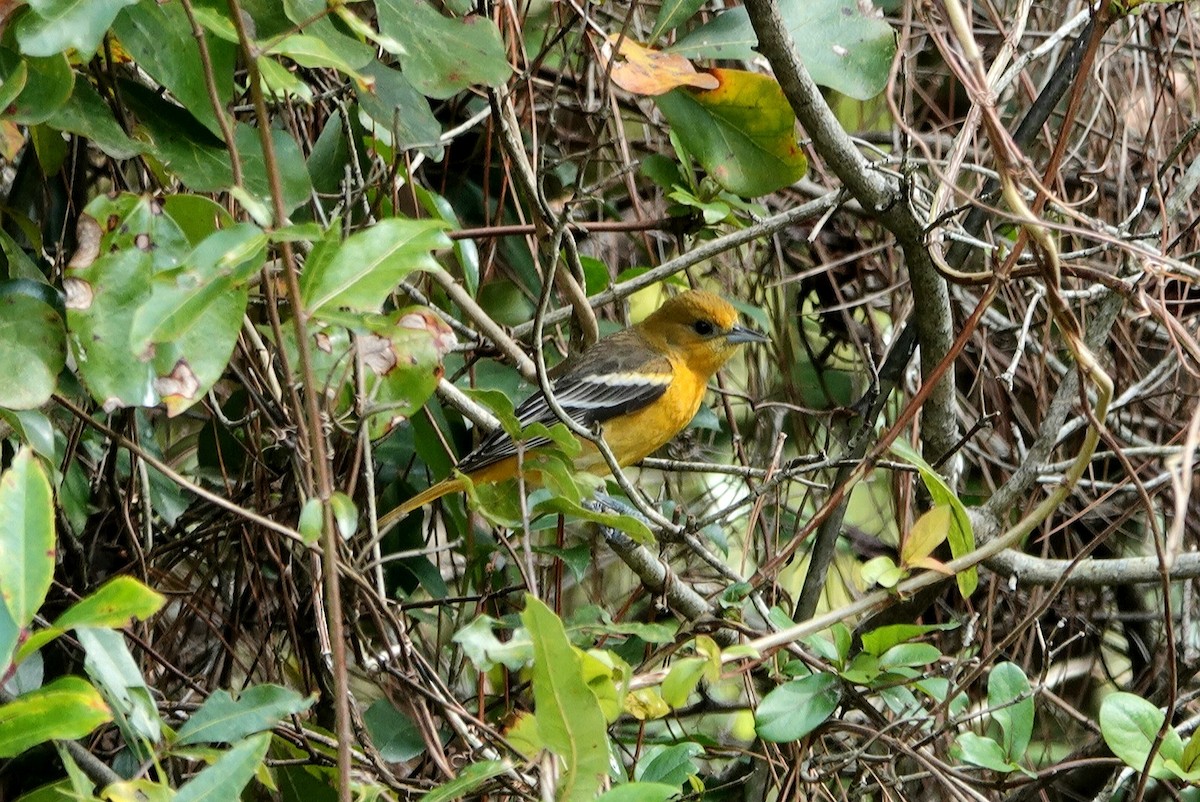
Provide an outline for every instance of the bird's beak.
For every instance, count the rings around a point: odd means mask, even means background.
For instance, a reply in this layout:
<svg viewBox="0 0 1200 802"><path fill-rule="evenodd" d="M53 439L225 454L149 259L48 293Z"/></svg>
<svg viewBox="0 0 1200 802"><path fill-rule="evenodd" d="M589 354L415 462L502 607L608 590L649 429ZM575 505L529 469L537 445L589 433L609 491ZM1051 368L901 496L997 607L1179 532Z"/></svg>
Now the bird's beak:
<svg viewBox="0 0 1200 802"><path fill-rule="evenodd" d="M769 338L760 332L738 325L734 325L729 331L726 337L727 342L731 344L752 343L765 343L769 342Z"/></svg>

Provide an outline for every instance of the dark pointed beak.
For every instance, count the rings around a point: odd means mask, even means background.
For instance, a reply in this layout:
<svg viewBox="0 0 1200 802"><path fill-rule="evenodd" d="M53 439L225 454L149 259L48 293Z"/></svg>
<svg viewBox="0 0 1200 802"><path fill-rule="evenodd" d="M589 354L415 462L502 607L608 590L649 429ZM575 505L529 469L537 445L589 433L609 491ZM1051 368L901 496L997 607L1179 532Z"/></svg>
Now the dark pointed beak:
<svg viewBox="0 0 1200 802"><path fill-rule="evenodd" d="M731 328L726 337L728 343L732 344L751 343L765 343L769 342L769 338L760 332L738 325L736 325Z"/></svg>

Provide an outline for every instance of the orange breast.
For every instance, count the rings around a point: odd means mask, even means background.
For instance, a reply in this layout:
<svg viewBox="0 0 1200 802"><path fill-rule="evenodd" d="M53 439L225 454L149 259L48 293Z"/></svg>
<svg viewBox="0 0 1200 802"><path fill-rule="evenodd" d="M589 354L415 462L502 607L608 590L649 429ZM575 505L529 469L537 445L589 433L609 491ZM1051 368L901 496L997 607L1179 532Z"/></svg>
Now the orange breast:
<svg viewBox="0 0 1200 802"><path fill-rule="evenodd" d="M605 440L622 467L633 464L648 456L668 442L694 418L708 384L699 376L677 362L674 366L674 379L663 396L643 409L607 422L602 429ZM603 459L594 447L586 448L576 460L576 465L582 469L607 473Z"/></svg>
<svg viewBox="0 0 1200 802"><path fill-rule="evenodd" d="M674 379L662 397L642 409L606 422L602 428L604 438L622 468L633 464L648 456L668 442L692 420L698 409L707 387L707 380L677 362L674 366ZM513 477L516 473L517 458L511 457L472 473L472 480L476 482L493 482ZM601 474L609 473L607 464L595 446L589 442L583 442L582 452L574 459L576 469ZM537 484L537 475L527 475L527 480Z"/></svg>

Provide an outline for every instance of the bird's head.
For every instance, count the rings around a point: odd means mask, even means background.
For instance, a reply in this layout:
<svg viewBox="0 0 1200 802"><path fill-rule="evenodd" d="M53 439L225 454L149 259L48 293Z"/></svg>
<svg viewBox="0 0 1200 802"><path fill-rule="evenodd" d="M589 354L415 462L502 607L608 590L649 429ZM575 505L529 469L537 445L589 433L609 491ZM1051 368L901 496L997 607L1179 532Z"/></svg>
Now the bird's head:
<svg viewBox="0 0 1200 802"><path fill-rule="evenodd" d="M645 336L669 352L680 355L693 370L707 377L715 373L736 351L740 344L752 342L768 342L767 337L756 331L739 325L737 312L729 303L713 293L697 290L691 290L669 300L642 322L639 326Z"/></svg>

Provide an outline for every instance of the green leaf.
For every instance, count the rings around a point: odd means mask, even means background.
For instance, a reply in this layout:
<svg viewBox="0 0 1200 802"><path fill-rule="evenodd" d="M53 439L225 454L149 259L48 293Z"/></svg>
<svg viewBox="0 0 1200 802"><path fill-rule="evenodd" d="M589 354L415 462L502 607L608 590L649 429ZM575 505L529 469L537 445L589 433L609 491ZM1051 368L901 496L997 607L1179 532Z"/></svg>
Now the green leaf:
<svg viewBox="0 0 1200 802"><path fill-rule="evenodd" d="M1191 784L1195 784L1200 783L1200 770L1187 770L1175 760L1167 759L1164 762L1164 767L1175 777Z"/></svg>
<svg viewBox="0 0 1200 802"><path fill-rule="evenodd" d="M907 624L888 625L874 629L862 635L862 643L864 650L872 654L881 655L893 646L913 639L930 632L952 630L958 627L957 623L927 625Z"/></svg>
<svg viewBox="0 0 1200 802"><path fill-rule="evenodd" d="M0 109L7 109L16 99L24 89L28 80L29 70L25 60L16 61L15 66L2 68L0 75ZM4 234L6 241L12 238ZM9 249L6 244L5 250L6 254Z"/></svg>
<svg viewBox="0 0 1200 802"><path fill-rule="evenodd" d="M24 659L28 656L67 631L77 627L98 627L119 628L127 625L131 619L145 620L160 610L166 601L164 597L131 577L121 577L111 579L94 592L71 606L54 621L50 627L37 630L22 644L17 659Z"/></svg>
<svg viewBox="0 0 1200 802"><path fill-rule="evenodd" d="M701 7L705 4L706 0L664 0L661 4L657 18L649 38L651 44L664 33L673 30L686 21L692 18Z"/></svg>
<svg viewBox="0 0 1200 802"><path fill-rule="evenodd" d="M1012 662L1003 662L993 668L988 679L988 702L992 717L1000 726L1003 736L1002 748L1008 760L1015 763L1024 758L1032 734L1034 722L1034 703L1030 684L1021 668Z"/></svg>
<svg viewBox="0 0 1200 802"><path fill-rule="evenodd" d="M128 625L131 619L143 621L158 612L167 601L164 597L132 577L120 576L112 579L88 596L73 605L54 621L53 626L65 630L80 626L120 628Z"/></svg>
<svg viewBox="0 0 1200 802"><path fill-rule="evenodd" d="M382 757L389 762L401 762L410 760L424 753L426 745L420 730L410 718L385 699L379 699L370 706L363 716L364 723L371 737L371 741Z"/></svg>
<svg viewBox="0 0 1200 802"><path fill-rule="evenodd" d="M236 743L251 734L271 729L285 717L302 712L313 704L315 698L302 696L293 690L276 685L266 684L252 687L242 692L235 701L226 690L216 690L178 731L178 745L221 742Z"/></svg>
<svg viewBox="0 0 1200 802"><path fill-rule="evenodd" d="M1145 769L1148 756L1162 726L1165 718L1163 711L1141 697L1126 692L1114 692L1105 697L1100 710L1099 720L1102 736L1113 753L1127 765L1140 772ZM1184 748L1181 736L1175 728L1169 726L1161 745L1149 767L1150 776L1156 779L1170 779L1174 773L1163 764L1167 759L1182 762Z"/></svg>
<svg viewBox="0 0 1200 802"><path fill-rule="evenodd" d="M312 90L307 84L274 58L267 56L260 56L257 60L260 79L267 94L276 101L284 102L290 97L305 105L311 105L314 98Z"/></svg>
<svg viewBox="0 0 1200 802"><path fill-rule="evenodd" d="M173 798L173 802L222 802L238 799L242 791L262 765L271 741L271 733L263 732L239 743L225 753L212 765L203 770L180 788Z"/></svg>
<svg viewBox="0 0 1200 802"><path fill-rule="evenodd" d="M677 790L691 776L697 774L698 770L695 759L704 754L704 749L700 744L689 741L670 745L658 745L650 747L638 763L635 777L638 781L648 783L661 783L672 787Z"/></svg>
<svg viewBox="0 0 1200 802"><path fill-rule="evenodd" d="M323 510L321 501L318 497L314 496L307 499L303 506L299 517L298 530L305 544L311 546L320 541L324 525Z"/></svg>
<svg viewBox="0 0 1200 802"><path fill-rule="evenodd" d="M70 532L77 534L82 533L86 525L90 510L91 489L89 483L89 475L83 467L78 457L71 460L65 469L62 482L58 489L58 501Z"/></svg>
<svg viewBox="0 0 1200 802"><path fill-rule="evenodd" d="M165 206L152 196L123 193L114 197L106 195L95 198L85 209L85 215L95 221L100 233L99 253L129 250L138 250L150 254L152 269L157 272L178 267L192 248L182 230L171 216L164 214ZM77 253L69 267L82 269L88 262Z"/></svg>
<svg viewBox="0 0 1200 802"><path fill-rule="evenodd" d="M767 76L735 70L711 70L721 85L716 89L704 91L676 89L655 98L673 131L721 187L737 195L752 197L766 194L798 181L807 172L807 161L797 141L794 115L777 83Z"/></svg>
<svg viewBox="0 0 1200 802"><path fill-rule="evenodd" d="M359 72L337 52L332 49L321 38L304 34L291 34L272 44L265 54L285 56L303 67L310 68L331 68L359 81L365 80L364 76Z"/></svg>
<svg viewBox="0 0 1200 802"><path fill-rule="evenodd" d="M891 451L900 458L916 467L935 505L948 505L953 513L948 534L952 555L957 558L975 550L975 539L970 520L965 507L942 477L933 469L911 445L902 439L898 439L891 445ZM960 592L965 598L971 596L978 584L978 573L976 567L957 573L956 578Z"/></svg>
<svg viewBox="0 0 1200 802"><path fill-rule="evenodd" d="M990 738L984 737L972 732L964 732L959 735L951 748L951 754L958 759L971 764L1002 773L1009 773L1020 768L1007 760L1002 746Z"/></svg>
<svg viewBox="0 0 1200 802"><path fill-rule="evenodd" d="M143 152L143 146L129 137L115 119L111 110L91 84L81 80L75 83L74 90L67 102L46 119L45 124L53 128L82 136L93 142L107 155L119 160L131 158Z"/></svg>
<svg viewBox="0 0 1200 802"><path fill-rule="evenodd" d="M608 634L633 636L652 644L666 644L674 641L679 628L677 623L673 622L649 623L634 621L610 622L606 620L605 623L596 623L579 626L580 629Z"/></svg>
<svg viewBox="0 0 1200 802"><path fill-rule="evenodd" d="M286 131L272 128L271 137L280 174L283 204L288 212L310 200L312 187L303 154L294 138ZM235 129L236 146L242 162L246 190L265 202L271 197L271 183L268 175L260 137L256 128L240 122ZM232 185L232 171L226 185ZM229 164L226 156L223 164ZM198 186L193 188L203 192Z"/></svg>
<svg viewBox="0 0 1200 802"><path fill-rule="evenodd" d="M590 515L590 511L585 510L578 506L586 487L595 487L599 479L593 475L578 472L568 454L578 453L580 446L560 423L550 427L535 423L525 429L521 435L526 438L544 436L551 437L551 442L528 451L521 466L527 475L535 474L542 485L527 495L529 509L539 514L552 513ZM519 482L515 478L506 481L473 485L467 489L469 503L493 524L513 528L521 525L522 515L519 499Z"/></svg>
<svg viewBox="0 0 1200 802"><path fill-rule="evenodd" d="M450 246L450 241L443 231L444 223L436 221L389 218L349 237L325 259L316 264L308 263L301 279L301 293L306 310L314 314L327 307L342 307L371 312L378 311L397 283L411 272L420 270L433 271L439 268L430 251Z"/></svg>
<svg viewBox="0 0 1200 802"><path fill-rule="evenodd" d="M865 100L875 96L885 87L895 52L895 36L890 27L882 18L866 14L857 0L779 0L779 9L799 55L816 83L829 87L858 100ZM750 60L758 58L757 39L744 8L738 7L725 12L680 39L669 51L694 59L700 58Z"/></svg>
<svg viewBox="0 0 1200 802"><path fill-rule="evenodd" d="M688 698L698 686L705 673L708 662L705 658L697 657L688 657L673 661L667 674L662 683L662 697L672 708L679 708L686 704Z"/></svg>
<svg viewBox="0 0 1200 802"><path fill-rule="evenodd" d="M900 567L896 566L892 559L885 555L880 555L869 560L861 566L860 571L861 578L868 586L877 584L885 588L891 588L907 576L907 571Z"/></svg>
<svg viewBox="0 0 1200 802"><path fill-rule="evenodd" d="M50 56L74 48L83 61L90 59L116 16L123 7L134 4L138 0L30 0L31 12L21 16L15 27L17 41L23 53L34 56Z"/></svg>
<svg viewBox="0 0 1200 802"><path fill-rule="evenodd" d="M1185 745L1180 764L1185 771L1193 771L1198 768L1197 764L1200 763L1200 730L1195 730L1192 734Z"/></svg>
<svg viewBox="0 0 1200 802"><path fill-rule="evenodd" d="M208 305L197 322L176 339L156 344L153 349L154 391L173 418L201 400L223 374L228 364L241 329L248 300L248 287L242 286L231 289Z"/></svg>
<svg viewBox="0 0 1200 802"><path fill-rule="evenodd" d="M175 99L211 132L219 137L221 130L217 116L210 101L198 44L182 5L178 3L139 2L122 10L113 22L112 28L120 42L142 69L171 92ZM233 96L233 78L236 48L232 43L205 35L218 98L226 105ZM222 115L228 116L223 108Z"/></svg>
<svg viewBox="0 0 1200 802"><path fill-rule="evenodd" d="M804 645L819 657L839 667L843 664L847 656L835 642L820 632L803 639Z"/></svg>
<svg viewBox="0 0 1200 802"><path fill-rule="evenodd" d="M11 677L15 679L22 666L18 665L14 666L18 658L14 654L25 630L16 624L8 610L7 605L0 603L0 676ZM6 683L6 689L14 694L22 691Z"/></svg>
<svg viewBox="0 0 1200 802"><path fill-rule="evenodd" d="M441 126L430 108L429 102L403 73L376 61L362 68L362 73L370 78L370 83L355 86L360 106L359 118L366 131L395 150L417 149L439 162L444 154L444 147L440 142Z"/></svg>
<svg viewBox="0 0 1200 802"><path fill-rule="evenodd" d="M73 605L54 621L54 626L64 630L79 626L120 628L128 625L131 619L143 621L156 613L165 605L166 598L132 577L121 576L112 579L88 596Z"/></svg>
<svg viewBox="0 0 1200 802"><path fill-rule="evenodd" d="M78 800L93 797L96 790L95 784L78 765L70 752L63 743L55 743L55 748L69 778L56 785L62 789L62 797L51 797L44 799L30 799L22 798L22 802L74 802Z"/></svg>
<svg viewBox="0 0 1200 802"><path fill-rule="evenodd" d="M193 4L193 13L201 27L218 38L236 47L240 45L237 30L229 14L227 5L209 0L196 0Z"/></svg>
<svg viewBox="0 0 1200 802"><path fill-rule="evenodd" d="M644 520L633 515L602 512L590 508L562 495L552 494L544 498L535 498L535 494L531 494L534 511L538 513L552 512L599 524L623 532L636 542L648 546L656 546L657 541Z"/></svg>
<svg viewBox="0 0 1200 802"><path fill-rule="evenodd" d="M150 199L126 195L113 199L99 198L86 208L89 218L105 221L97 251L104 254L91 263L69 269L63 285L67 291L67 322L80 372L92 394L110 410L124 406L152 406L162 401L171 415L176 415L200 399L223 373L240 331L249 293L244 281L259 268L265 237L248 224L215 235L194 250L172 218ZM177 267L191 258L195 263L185 268Z"/></svg>
<svg viewBox="0 0 1200 802"><path fill-rule="evenodd" d="M366 385L368 404L366 414L369 436L374 440L390 432L395 425L413 415L433 395L444 372L442 360L457 342L452 329L429 307L407 307L381 317L373 315L363 317L363 328L355 342L366 368Z"/></svg>
<svg viewBox="0 0 1200 802"><path fill-rule="evenodd" d="M551 556L560 559L567 567L576 581L582 581L595 559L590 545L583 543L572 547L538 546L533 547L534 553Z"/></svg>
<svg viewBox="0 0 1200 802"><path fill-rule="evenodd" d="M131 349L134 354L144 353L152 344L177 340L208 317L206 313L230 293L246 284L260 269L265 259L267 238L262 230L250 223L240 223L212 234L193 250L181 267L154 275L150 296L134 316L131 334Z"/></svg>
<svg viewBox="0 0 1200 802"><path fill-rule="evenodd" d="M47 289L46 301L56 306L61 306L61 296L48 283L42 270L26 251L7 233L0 231L0 253L4 254L0 262L7 262L8 277L12 279L27 279L43 285ZM22 229L26 236L32 236L32 241L41 243L36 230ZM14 222L20 224L21 217L17 217ZM0 277L4 274L0 266ZM0 98L0 108L4 107ZM0 88L0 95L4 89Z"/></svg>
<svg viewBox="0 0 1200 802"><path fill-rule="evenodd" d="M330 499L335 524L341 537L345 540L349 540L355 533L357 529L358 515L356 506L350 497L346 493L336 490Z"/></svg>
<svg viewBox="0 0 1200 802"><path fill-rule="evenodd" d="M161 736L161 723L154 700L137 664L130 652L121 632L107 628L76 627L76 635L86 654L84 666L89 676L102 693L112 710L118 713L117 720L120 729L130 741L157 742ZM140 744L134 750L143 752Z"/></svg>
<svg viewBox="0 0 1200 802"><path fill-rule="evenodd" d="M926 643L907 643L894 646L879 656L879 665L882 670L888 671L901 667L915 667L928 665L941 659L942 653L936 646Z"/></svg>
<svg viewBox="0 0 1200 802"><path fill-rule="evenodd" d="M582 677L580 656L568 640L561 621L546 605L531 595L527 595L525 609L520 616L534 644L532 681L538 732L545 745L564 762L558 785L558 799L563 800L592 800L608 772L609 750L605 719L595 696Z"/></svg>
<svg viewBox="0 0 1200 802"><path fill-rule="evenodd" d="M422 797L422 802L450 802L467 796L479 788L490 779L508 771L511 767L509 763L502 761L481 761L467 766L461 770L456 778L434 788Z"/></svg>
<svg viewBox="0 0 1200 802"><path fill-rule="evenodd" d="M55 460L55 429L48 416L37 410L16 410L0 408L0 419L10 426L21 440L33 448L38 455L48 460Z"/></svg>
<svg viewBox="0 0 1200 802"><path fill-rule="evenodd" d="M228 151L223 140L203 126L190 109L185 109L139 84L131 82L121 82L120 87L125 105L135 114L138 122L136 134L146 145L146 149L189 188L200 192L220 190L232 185L232 171Z"/></svg>
<svg viewBox="0 0 1200 802"><path fill-rule="evenodd" d="M186 110L131 82L121 83L123 99L138 118L142 135L148 142L147 150L188 187L197 192L217 192L233 189L232 163L225 142L196 124L192 106ZM272 128L271 137L279 169L284 206L289 212L310 199L312 188L302 152L290 133ZM251 195L243 203L267 209L271 190L258 130L244 122L234 125L234 143L242 165L245 192Z"/></svg>
<svg viewBox="0 0 1200 802"><path fill-rule="evenodd" d="M453 244L455 256L461 270L463 284L468 293L474 298L478 291L480 266L478 248L472 239L454 239ZM431 216L443 221L452 229L462 228L458 214L451 203L444 197L418 185L413 185L414 192L419 203ZM593 290L589 281L588 290L589 294L600 290ZM588 257L583 257L586 267Z"/></svg>
<svg viewBox="0 0 1200 802"><path fill-rule="evenodd" d="M460 19L446 18L425 0L376 0L380 31L403 49L395 54L401 58L404 73L422 94L439 99L448 98L472 85L499 86L504 84L512 74L501 33L491 19L473 15Z"/></svg>
<svg viewBox="0 0 1200 802"><path fill-rule="evenodd" d="M164 199L163 208L184 235L189 245L194 248L219 229L233 227L235 221L225 208L208 197L184 193L172 193Z"/></svg>
<svg viewBox="0 0 1200 802"><path fill-rule="evenodd" d="M105 254L83 270L68 270L64 283L67 294L67 319L71 346L82 378L95 399L108 411L125 406L153 406L158 398L153 386L153 372L149 363L134 359L129 336L134 314L148 297L152 273L151 256L143 251L133 249Z"/></svg>
<svg viewBox="0 0 1200 802"><path fill-rule="evenodd" d="M12 92L7 88L10 82L21 87L16 97L3 107L4 118L23 125L34 125L44 122L66 103L72 92L76 76L65 55L59 54L43 57L33 57L23 58L9 48L0 46L0 77L4 82L6 96Z"/></svg>
<svg viewBox="0 0 1200 802"><path fill-rule="evenodd" d="M0 758L11 758L34 746L55 739L76 739L85 737L97 727L112 720L111 714L100 695L89 683L79 677L62 677L5 705L0 705Z"/></svg>
<svg viewBox="0 0 1200 802"><path fill-rule="evenodd" d="M27 627L44 601L53 577L55 562L55 540L53 498L49 481L39 461L28 447L22 447L0 479L0 562L0 597L17 627Z"/></svg>
<svg viewBox="0 0 1200 802"><path fill-rule="evenodd" d="M625 711L639 721L645 721L665 717L671 712L671 708L662 698L657 688L650 687L632 690L626 695L623 706Z"/></svg>
<svg viewBox="0 0 1200 802"><path fill-rule="evenodd" d="M635 782L619 785L606 792L597 798L596 802L664 802L678 796L680 792L680 787L662 783L650 782Z"/></svg>
<svg viewBox="0 0 1200 802"><path fill-rule="evenodd" d="M864 652L860 652L853 657L840 674L845 681L866 686L872 686L878 678L882 670L880 666L880 659L874 655Z"/></svg>
<svg viewBox="0 0 1200 802"><path fill-rule="evenodd" d="M587 651L579 651L581 674L585 683L592 691L607 723L615 722L621 715L628 682L633 673L631 667L613 652L600 649L592 649Z"/></svg>
<svg viewBox="0 0 1200 802"><path fill-rule="evenodd" d="M342 115L333 115L325 123L315 143L311 148L307 166L315 191L322 194L335 194L341 191L342 183L346 175L346 170L351 167L351 160L366 155L356 146L353 153L343 123ZM348 120L352 134L358 129L353 120ZM358 158L360 170L362 160Z"/></svg>
<svg viewBox="0 0 1200 802"><path fill-rule="evenodd" d="M29 128L28 138L33 147L37 162L42 174L48 176L54 175L62 170L68 154L68 143L60 132L43 123L40 123Z"/></svg>
<svg viewBox="0 0 1200 802"><path fill-rule="evenodd" d="M311 222L307 223L295 223L279 227L267 233L268 239L273 243L289 242L293 243L300 242L309 243L320 239L326 232L326 228L316 223Z"/></svg>
<svg viewBox="0 0 1200 802"><path fill-rule="evenodd" d="M81 375L95 398L109 411L124 406L153 406L162 398L174 415L206 391L225 368L240 327L246 292L228 292L207 311L205 324L178 341L153 349L153 353L135 353L131 335L137 310L149 301L154 275L181 265L192 249L184 234L158 203L147 197L122 195L112 198L101 196L90 203L85 211L98 230L100 257L89 263L77 255L64 280L67 297L67 318L70 341Z"/></svg>
<svg viewBox="0 0 1200 802"><path fill-rule="evenodd" d="M47 401L57 386L57 379L66 361L66 335L61 304L50 305L45 299L46 285L26 279L0 280L0 377L0 406L12 409L34 409Z"/></svg>
<svg viewBox="0 0 1200 802"><path fill-rule="evenodd" d="M374 48L341 31L331 20L325 0L284 0L283 6L288 19L297 25L303 24L304 33L322 40L328 48L334 52L351 67L357 70L362 68L374 60L375 54Z"/></svg>
<svg viewBox="0 0 1200 802"><path fill-rule="evenodd" d="M840 699L840 687L838 677L828 672L810 675L783 685L773 690L764 697L755 713L755 727L759 736L765 740L778 743L792 742L806 736L827 720L837 707Z"/></svg>
<svg viewBox="0 0 1200 802"><path fill-rule="evenodd" d="M497 620L482 614L453 635L452 641L460 645L468 658L480 672L490 671L494 666L502 664L511 671L517 671L530 664L534 656L533 646L527 630L518 628L506 642L501 642L494 633L494 629L498 624Z"/></svg>

